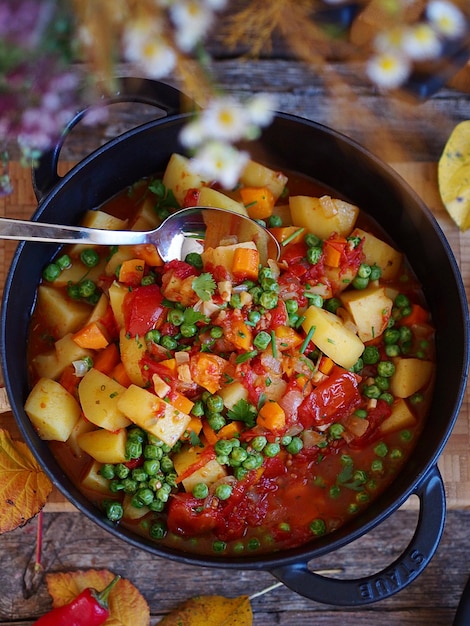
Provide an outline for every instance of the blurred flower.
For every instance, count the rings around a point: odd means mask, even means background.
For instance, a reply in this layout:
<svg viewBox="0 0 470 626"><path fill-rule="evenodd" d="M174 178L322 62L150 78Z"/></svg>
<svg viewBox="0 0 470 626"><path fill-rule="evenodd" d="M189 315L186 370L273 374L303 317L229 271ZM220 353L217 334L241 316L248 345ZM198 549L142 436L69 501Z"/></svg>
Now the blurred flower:
<svg viewBox="0 0 470 626"><path fill-rule="evenodd" d="M426 9L426 15L429 21L436 30L442 35L451 39L457 38L463 36L467 28L466 20L463 14L456 5L446 0L431 0Z"/></svg>
<svg viewBox="0 0 470 626"><path fill-rule="evenodd" d="M174 68L176 64L176 55L174 49L167 43L159 25L142 19L142 20L135 21L126 26L123 36L123 52L126 60L137 63L145 74L151 78L158 79L168 75Z"/></svg>
<svg viewBox="0 0 470 626"><path fill-rule="evenodd" d="M238 180L241 172L249 159L249 155L245 152L238 150L231 145L222 141L215 140L204 143L195 156L190 161L190 166L192 170L208 180L217 180L224 188L229 189L234 187Z"/></svg>
<svg viewBox="0 0 470 626"><path fill-rule="evenodd" d="M412 26L404 30L402 47L404 51L410 59L417 60L421 60L437 58L441 52L442 48L441 42L437 34L429 24L422 23Z"/></svg>
<svg viewBox="0 0 470 626"><path fill-rule="evenodd" d="M400 86L409 76L411 68L408 59L402 54L390 51L379 53L368 60L366 71L371 81L381 88L386 89L394 89Z"/></svg>

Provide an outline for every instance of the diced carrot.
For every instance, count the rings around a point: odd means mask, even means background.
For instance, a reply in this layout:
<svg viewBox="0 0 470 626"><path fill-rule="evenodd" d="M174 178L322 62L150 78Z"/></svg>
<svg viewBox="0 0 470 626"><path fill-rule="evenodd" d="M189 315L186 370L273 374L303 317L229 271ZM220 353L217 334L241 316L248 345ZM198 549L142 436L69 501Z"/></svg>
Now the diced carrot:
<svg viewBox="0 0 470 626"><path fill-rule="evenodd" d="M276 239L281 244L289 238L289 243L298 243L302 241L305 233L305 229L294 226L288 226L284 227L273 227L268 229Z"/></svg>
<svg viewBox="0 0 470 626"><path fill-rule="evenodd" d="M320 361L319 368L320 372L321 372L326 375L329 375L335 364L333 360L329 357L323 355Z"/></svg>
<svg viewBox="0 0 470 626"><path fill-rule="evenodd" d="M75 375L75 369L73 365L69 365L64 369L60 378L59 382L67 391L73 395L76 395L77 388L81 378Z"/></svg>
<svg viewBox="0 0 470 626"><path fill-rule="evenodd" d="M109 343L109 340L105 331L101 324L98 322L91 322L74 334L72 338L81 348L99 350L107 347Z"/></svg>
<svg viewBox="0 0 470 626"><path fill-rule="evenodd" d="M155 245L151 244L137 244L131 247L134 252L136 257L143 260L148 266L153 267L159 267L164 265L163 261L160 256Z"/></svg>
<svg viewBox="0 0 470 626"><path fill-rule="evenodd" d="M280 432L285 426L286 422L286 418L284 410L276 401L267 401L261 408L258 414L257 420L257 424L273 432Z"/></svg>
<svg viewBox="0 0 470 626"><path fill-rule="evenodd" d="M422 324L428 322L428 317L429 319L428 313L423 307L417 304L411 304L411 314L407 315L402 318L402 322L408 326L416 324Z"/></svg>
<svg viewBox="0 0 470 626"><path fill-rule="evenodd" d="M118 349L115 343L110 343L108 346L96 354L94 358L93 367L108 376L111 372L120 361L120 357Z"/></svg>
<svg viewBox="0 0 470 626"><path fill-rule="evenodd" d="M218 355L207 353L197 353L191 357L190 364L190 373L194 382L204 388L211 393L215 393L220 388L222 375L227 365L227 361Z"/></svg>
<svg viewBox="0 0 470 626"><path fill-rule="evenodd" d="M171 373L171 375L175 377L177 374L177 370L176 359L174 358L170 358L160 361L159 360L159 365L166 367Z"/></svg>
<svg viewBox="0 0 470 626"><path fill-rule="evenodd" d="M140 285L144 274L145 264L144 259L137 258L139 259L129 259L122 262L119 273L119 281L131 285L136 286Z"/></svg>
<svg viewBox="0 0 470 626"><path fill-rule="evenodd" d="M242 319L231 318L230 325L224 328L225 332L225 338L233 344L237 348L243 350L248 350L252 349L252 332Z"/></svg>
<svg viewBox="0 0 470 626"><path fill-rule="evenodd" d="M242 422L238 421L232 421L227 424L220 429L217 434L217 439L229 439L234 438L240 435L243 430L244 426Z"/></svg>
<svg viewBox="0 0 470 626"><path fill-rule="evenodd" d="M255 188L257 187L245 187L240 190L241 199L247 210L249 216L253 219L266 219L272 215L275 201L272 193L269 188L265 187Z"/></svg>
<svg viewBox="0 0 470 626"><path fill-rule="evenodd" d="M188 425L186 429L188 433L191 432L197 435L199 435L202 429L202 421L200 417L197 417L191 416L191 420Z"/></svg>
<svg viewBox="0 0 470 626"><path fill-rule="evenodd" d="M324 262L326 266L333 267L339 267L341 259L341 256L347 243L346 239L342 238L335 239L329 239L325 240L323 246Z"/></svg>
<svg viewBox="0 0 470 626"><path fill-rule="evenodd" d="M170 398L171 405L183 413L189 415L194 405L194 403L185 396L178 392L174 392Z"/></svg>
<svg viewBox="0 0 470 626"><path fill-rule="evenodd" d="M296 332L293 328L288 327L284 325L282 325L275 328L275 334L278 341L276 342L277 348L281 351L286 350L290 348L299 346L302 343L303 339L300 334Z"/></svg>
<svg viewBox="0 0 470 626"><path fill-rule="evenodd" d="M241 248L236 248L233 258L232 267L232 273L235 278L245 280L245 279L252 280L257 280L259 267L259 254L258 250L250 248Z"/></svg>
<svg viewBox="0 0 470 626"><path fill-rule="evenodd" d="M110 375L112 378L125 387L130 387L131 381L122 362L119 362L112 371Z"/></svg>
<svg viewBox="0 0 470 626"><path fill-rule="evenodd" d="M209 445L214 445L216 444L218 440L218 436L215 430L209 425L207 421L204 421L202 426L202 430L206 440Z"/></svg>

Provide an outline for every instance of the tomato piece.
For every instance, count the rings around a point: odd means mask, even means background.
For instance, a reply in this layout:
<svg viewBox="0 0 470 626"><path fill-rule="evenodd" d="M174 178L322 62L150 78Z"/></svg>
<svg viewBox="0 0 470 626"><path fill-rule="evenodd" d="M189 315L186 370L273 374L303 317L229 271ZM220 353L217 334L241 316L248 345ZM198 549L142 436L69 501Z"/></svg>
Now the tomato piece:
<svg viewBox="0 0 470 626"><path fill-rule="evenodd" d="M329 377L315 388L303 401L298 410L299 420L305 428L317 425L328 425L337 421L349 413L362 402L358 387L359 377L353 373L336 366Z"/></svg>
<svg viewBox="0 0 470 626"><path fill-rule="evenodd" d="M203 501L187 493L177 495L169 501L167 523L169 530L177 535L191 537L201 535L210 531L216 527L220 517L219 510L210 507L204 508Z"/></svg>
<svg viewBox="0 0 470 626"><path fill-rule="evenodd" d="M183 280L188 277L197 275L197 270L190 264L180 260L175 259L165 264L164 269L164 273L166 274L171 271L178 278Z"/></svg>
<svg viewBox="0 0 470 626"><path fill-rule="evenodd" d="M196 188L190 188L186 193L183 200L183 208L191 207L195 207L198 205L200 193L200 189Z"/></svg>
<svg viewBox="0 0 470 626"><path fill-rule="evenodd" d="M302 242L290 244L286 246L282 252L281 261L286 261L290 265L297 263L306 258L307 252L307 245L302 240Z"/></svg>
<svg viewBox="0 0 470 626"><path fill-rule="evenodd" d="M163 321L165 313L165 308L162 303L163 297L159 287L155 283L147 286L139 286L134 288L125 295L123 305L123 309L126 333L127 332L132 336L144 336L146 332L159 326Z"/></svg>

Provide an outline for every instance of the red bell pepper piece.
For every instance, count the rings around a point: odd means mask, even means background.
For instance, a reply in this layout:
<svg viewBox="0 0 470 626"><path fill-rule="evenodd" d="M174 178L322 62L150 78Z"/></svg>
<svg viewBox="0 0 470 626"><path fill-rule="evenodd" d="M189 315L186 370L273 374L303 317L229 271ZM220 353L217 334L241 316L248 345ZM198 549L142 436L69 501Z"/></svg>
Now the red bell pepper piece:
<svg viewBox="0 0 470 626"><path fill-rule="evenodd" d="M108 605L108 598L111 591L120 578L118 574L103 591L99 592L90 588L85 589L73 600L69 603L60 607L54 609L37 620L33 626L100 626L105 623L110 613Z"/></svg>

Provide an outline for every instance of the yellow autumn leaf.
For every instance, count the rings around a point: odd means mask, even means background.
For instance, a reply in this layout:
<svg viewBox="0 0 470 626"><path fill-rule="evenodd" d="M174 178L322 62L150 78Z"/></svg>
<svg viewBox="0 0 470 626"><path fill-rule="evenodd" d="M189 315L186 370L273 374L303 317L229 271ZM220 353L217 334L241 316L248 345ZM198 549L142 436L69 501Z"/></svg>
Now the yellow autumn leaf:
<svg viewBox="0 0 470 626"><path fill-rule="evenodd" d="M187 600L166 616L159 622L159 626L251 626L253 619L251 604L248 596L241 596L234 598L228 598L221 596L198 596Z"/></svg>
<svg viewBox="0 0 470 626"><path fill-rule="evenodd" d="M13 441L8 431L0 428L0 534L13 530L23 525L43 508L52 489L52 483L39 466L26 444L20 441Z"/></svg>
<svg viewBox="0 0 470 626"><path fill-rule="evenodd" d="M440 195L444 205L449 214L462 231L467 230L470 226L470 120L459 123L454 129L446 144L438 163L438 182Z"/></svg>
<svg viewBox="0 0 470 626"><path fill-rule="evenodd" d="M49 593L52 598L54 608L71 603L85 588L92 588L100 592L116 577L109 570L96 570L92 569L67 572L50 573L45 576ZM129 580L121 578L113 588L108 600L110 614L104 626L150 626L150 611L146 601L137 589Z"/></svg>

